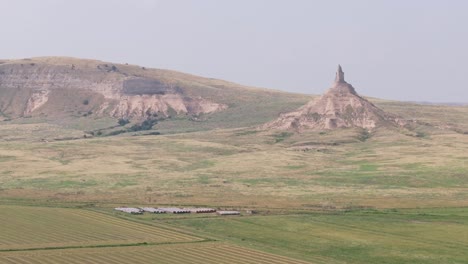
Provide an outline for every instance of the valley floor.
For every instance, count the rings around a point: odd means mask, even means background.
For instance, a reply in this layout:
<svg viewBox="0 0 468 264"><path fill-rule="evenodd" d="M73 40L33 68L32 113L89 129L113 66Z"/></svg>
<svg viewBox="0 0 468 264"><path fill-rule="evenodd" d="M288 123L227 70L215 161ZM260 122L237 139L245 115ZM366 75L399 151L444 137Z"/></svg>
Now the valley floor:
<svg viewBox="0 0 468 264"><path fill-rule="evenodd" d="M296 134L282 131L262 131L252 128L222 129L199 132L159 135L127 134L111 137L53 140L55 134L79 135L79 130L43 124L9 124L0 126L0 263L83 263L96 259L97 263L149 263L156 258L162 263L216 263L323 263L468 263L468 229L468 171L466 151L468 144L465 133L434 129L423 133L404 131L377 130L368 135L357 129ZM112 211L113 206L195 206L242 211L242 216L222 217L211 215L128 215Z"/></svg>

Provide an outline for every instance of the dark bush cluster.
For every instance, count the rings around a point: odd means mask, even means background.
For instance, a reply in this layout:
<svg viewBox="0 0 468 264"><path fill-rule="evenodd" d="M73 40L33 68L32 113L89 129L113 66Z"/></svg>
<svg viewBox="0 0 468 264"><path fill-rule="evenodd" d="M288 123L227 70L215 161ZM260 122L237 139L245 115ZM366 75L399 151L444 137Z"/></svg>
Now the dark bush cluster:
<svg viewBox="0 0 468 264"><path fill-rule="evenodd" d="M146 130L151 130L154 125L157 124L157 120L151 119L147 119L140 124L136 124L129 128L129 131L133 131L133 132L137 131Z"/></svg>
<svg viewBox="0 0 468 264"><path fill-rule="evenodd" d="M128 132L125 130L115 130L117 131L112 131L107 134L107 136L112 136Z"/></svg>
<svg viewBox="0 0 468 264"><path fill-rule="evenodd" d="M364 129L359 133L358 137L358 141L359 140L363 142L367 141L371 136L370 132L368 130Z"/></svg>
<svg viewBox="0 0 468 264"><path fill-rule="evenodd" d="M123 126L131 122L129 120L124 118L120 118L118 121L118 124L121 126Z"/></svg>

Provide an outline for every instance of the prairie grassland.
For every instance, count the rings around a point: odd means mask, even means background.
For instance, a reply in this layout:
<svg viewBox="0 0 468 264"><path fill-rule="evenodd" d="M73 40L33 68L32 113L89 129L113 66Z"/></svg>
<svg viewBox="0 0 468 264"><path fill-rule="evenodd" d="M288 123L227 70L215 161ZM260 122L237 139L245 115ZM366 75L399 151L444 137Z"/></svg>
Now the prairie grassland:
<svg viewBox="0 0 468 264"><path fill-rule="evenodd" d="M79 209L34 207L30 206L10 206L0 205L0 251L51 248L102 246L149 243L150 244L201 241L203 239L178 231L132 222L95 212Z"/></svg>
<svg viewBox="0 0 468 264"><path fill-rule="evenodd" d="M444 128L451 128L459 131L460 132L468 132L468 106L455 106L437 105L409 103L394 101L390 101L378 99L374 99L373 102L386 111L394 113L408 119L417 120L423 123L427 123Z"/></svg>
<svg viewBox="0 0 468 264"><path fill-rule="evenodd" d="M176 204L263 208L297 208L370 207L383 208L459 206L468 206L468 187L466 150L468 146L466 135L453 132L434 129L431 134L422 137L407 135L405 131L379 130L372 133L370 138L363 141L360 137L361 131L357 129L323 132L312 132L299 134L271 131L267 132L244 128L155 136L124 136L51 142L0 141L0 198L23 198L103 203Z"/></svg>
<svg viewBox="0 0 468 264"><path fill-rule="evenodd" d="M463 207L458 209L425 209L352 211L343 213L264 216L223 218L189 219L171 219L170 223L179 226L186 226L198 231L209 233L232 242L288 256L300 258L315 263L458 263L467 263L468 257L466 250L468 246L468 209Z"/></svg>

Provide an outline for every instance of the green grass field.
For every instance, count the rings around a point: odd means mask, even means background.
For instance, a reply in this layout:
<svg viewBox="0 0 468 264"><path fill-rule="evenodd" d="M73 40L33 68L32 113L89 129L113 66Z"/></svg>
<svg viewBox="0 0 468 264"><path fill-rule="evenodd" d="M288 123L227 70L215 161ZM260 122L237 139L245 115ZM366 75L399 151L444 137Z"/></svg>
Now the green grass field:
<svg viewBox="0 0 468 264"><path fill-rule="evenodd" d="M468 208L443 209L368 211L354 211L341 213L321 214L289 215L221 218L171 220L172 224L179 226L187 226L195 230L213 234L238 244L248 244L254 247L308 260L314 263L458 263L468 263L468 256L466 249L468 245Z"/></svg>

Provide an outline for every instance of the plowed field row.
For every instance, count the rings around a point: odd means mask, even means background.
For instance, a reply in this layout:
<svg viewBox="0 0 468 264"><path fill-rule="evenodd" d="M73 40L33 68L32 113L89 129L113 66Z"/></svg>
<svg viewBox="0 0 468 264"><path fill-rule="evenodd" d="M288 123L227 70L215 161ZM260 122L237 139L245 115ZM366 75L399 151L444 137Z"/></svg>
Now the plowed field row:
<svg viewBox="0 0 468 264"><path fill-rule="evenodd" d="M205 264L216 263L275 264L305 264L306 262L276 255L217 242L204 242L200 243L195 243L172 245L162 245L130 247L103 248L95 249L77 249L47 250L16 252L0 252L0 263L48 264L65 263L86 263L95 264L108 263L112 264L123 263L189 263L201 263Z"/></svg>
<svg viewBox="0 0 468 264"><path fill-rule="evenodd" d="M96 245L114 245L140 243L146 242L152 243L184 242L202 240L196 237L179 232L162 228L137 223L121 219L95 212L77 209L57 208L50 208L19 206L0 206L0 250L57 247L89 246Z"/></svg>

